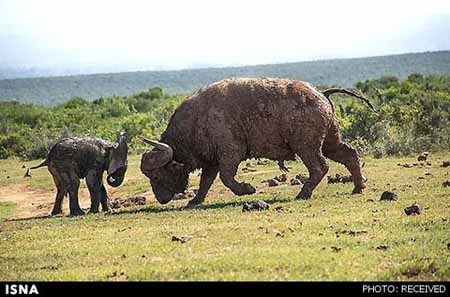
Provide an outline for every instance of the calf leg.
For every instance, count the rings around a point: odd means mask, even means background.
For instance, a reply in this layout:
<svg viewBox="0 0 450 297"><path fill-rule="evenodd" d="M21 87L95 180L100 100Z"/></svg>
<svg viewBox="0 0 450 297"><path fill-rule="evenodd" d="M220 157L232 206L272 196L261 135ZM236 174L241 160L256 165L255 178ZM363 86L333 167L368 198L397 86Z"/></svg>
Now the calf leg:
<svg viewBox="0 0 450 297"><path fill-rule="evenodd" d="M363 176L361 170L360 161L356 150L346 143L341 142L336 145L332 146L327 146L323 148L323 152L326 157L332 160L340 163L344 165L349 171L351 173L354 185L353 194L362 193L362 190L366 187L364 183L365 178Z"/></svg>
<svg viewBox="0 0 450 297"><path fill-rule="evenodd" d="M55 215L62 214L62 205L63 199L67 192L64 187L58 172L49 168L49 170L52 175L55 185L57 189L54 206L51 215Z"/></svg>
<svg viewBox="0 0 450 297"><path fill-rule="evenodd" d="M70 215L75 216L84 214L80 207L78 197L78 192L80 184L80 181L77 175L73 171L69 171L61 174L63 184L69 193L69 201Z"/></svg>
<svg viewBox="0 0 450 297"><path fill-rule="evenodd" d="M218 167L209 167L207 168L203 168L202 170L199 189L194 199L193 199L188 203L187 207L189 207L197 205L203 203L209 190L215 179L219 170Z"/></svg>
<svg viewBox="0 0 450 297"><path fill-rule="evenodd" d="M105 188L103 184L101 186L101 194L100 201L102 206L102 210L106 212L110 211L109 201L109 197L108 196Z"/></svg>
<svg viewBox="0 0 450 297"><path fill-rule="evenodd" d="M86 181L88 189L90 193L91 200L91 204L90 213L97 213L99 210L100 201L102 194L102 177L101 173L98 172L93 170L94 171L90 171L86 177Z"/></svg>
<svg viewBox="0 0 450 297"><path fill-rule="evenodd" d="M307 168L309 172L309 177L303 186L300 192L295 199L309 199L311 196L313 191L324 177L328 171L329 167L326 160L319 149L317 150L311 150L311 148L305 148L298 153L301 159Z"/></svg>

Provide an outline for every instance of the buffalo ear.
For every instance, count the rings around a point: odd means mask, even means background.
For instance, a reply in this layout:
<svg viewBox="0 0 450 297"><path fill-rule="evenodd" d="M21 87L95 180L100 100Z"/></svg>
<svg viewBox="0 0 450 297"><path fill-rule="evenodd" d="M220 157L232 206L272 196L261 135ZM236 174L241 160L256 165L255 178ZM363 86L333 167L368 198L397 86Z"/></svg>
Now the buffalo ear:
<svg viewBox="0 0 450 297"><path fill-rule="evenodd" d="M173 160L172 160L170 164L171 167L175 169L180 169L184 168L184 164L179 162L177 162Z"/></svg>

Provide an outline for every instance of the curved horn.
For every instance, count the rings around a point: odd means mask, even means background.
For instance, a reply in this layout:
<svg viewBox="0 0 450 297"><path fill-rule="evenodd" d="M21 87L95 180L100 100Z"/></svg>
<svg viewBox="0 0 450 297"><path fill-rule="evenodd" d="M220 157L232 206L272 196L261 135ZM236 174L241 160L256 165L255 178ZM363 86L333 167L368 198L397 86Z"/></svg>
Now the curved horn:
<svg viewBox="0 0 450 297"><path fill-rule="evenodd" d="M164 143L147 139L147 138L141 136L137 136L144 142L153 146L157 149L161 151L167 152L169 160L170 159L172 159L173 155L173 151L171 147L168 145Z"/></svg>

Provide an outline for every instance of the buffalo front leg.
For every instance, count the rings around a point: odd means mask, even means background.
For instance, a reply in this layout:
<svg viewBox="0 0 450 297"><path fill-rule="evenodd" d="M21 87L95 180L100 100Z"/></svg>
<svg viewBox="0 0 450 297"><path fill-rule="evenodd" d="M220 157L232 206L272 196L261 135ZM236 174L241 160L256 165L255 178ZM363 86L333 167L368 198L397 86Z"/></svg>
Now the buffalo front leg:
<svg viewBox="0 0 450 297"><path fill-rule="evenodd" d="M326 160L320 151L313 151L305 149L305 150L298 154L307 168L309 173L309 177L303 186L300 192L296 198L299 199L309 199L311 196L313 191L324 177L328 171L329 167Z"/></svg>
<svg viewBox="0 0 450 297"><path fill-rule="evenodd" d="M98 172L93 170L94 171L90 171L86 177L86 181L88 189L90 194L91 200L91 204L90 213L98 213L99 209L100 202L102 194L102 174Z"/></svg>
<svg viewBox="0 0 450 297"><path fill-rule="evenodd" d="M349 145L342 142L337 145L332 147L324 147L323 152L326 157L332 160L342 164L348 169L352 176L353 181L354 185L353 194L357 194L362 193L362 190L366 187L364 183L365 179L362 174L361 169L359 157L356 150Z"/></svg>
<svg viewBox="0 0 450 297"><path fill-rule="evenodd" d="M210 167L206 168L203 168L202 171L200 181L199 189L195 197L188 203L187 208L189 208L200 204L203 203L209 190L215 179L219 170L218 171L218 167Z"/></svg>
<svg viewBox="0 0 450 297"><path fill-rule="evenodd" d="M69 201L70 215L75 216L81 215L85 214L83 210L81 210L79 203L78 196L78 192L80 184L80 181L78 177L75 173L71 171L72 172L65 172L61 174L62 179L64 186L67 190L69 194Z"/></svg>
<svg viewBox="0 0 450 297"><path fill-rule="evenodd" d="M234 194L239 196L255 194L256 190L251 184L236 181L235 177L239 165L239 161L235 162L229 162L220 164L220 169L219 167L220 175L219 173L220 178L224 185L230 189Z"/></svg>

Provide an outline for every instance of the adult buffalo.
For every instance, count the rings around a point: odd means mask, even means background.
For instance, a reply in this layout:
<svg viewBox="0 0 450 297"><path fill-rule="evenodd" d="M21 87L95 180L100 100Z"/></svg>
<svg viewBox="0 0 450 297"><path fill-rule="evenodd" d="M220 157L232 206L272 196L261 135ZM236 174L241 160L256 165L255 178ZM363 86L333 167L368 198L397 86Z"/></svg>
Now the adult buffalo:
<svg viewBox="0 0 450 297"><path fill-rule="evenodd" d="M159 141L154 141L143 138L144 141L154 146L153 150L144 153L141 162L141 171L148 177L155 196L160 203L165 204L172 200L175 194L186 191L188 183L189 173L197 169L202 169L199 189L194 199L189 202L188 208L203 202L209 189L218 173L222 182L236 195L255 194L255 188L250 184L237 181L235 178L240 162L250 158L265 158L277 161L281 164L286 160L293 160L299 156L309 171L309 176L296 199L309 199L313 191L328 171L327 158L345 165L353 177L354 187L353 193L361 193L365 187L358 154L351 146L343 142L340 135L338 121L334 112L334 107L329 97L332 93L343 93L363 99L373 108L366 99L349 90L341 89L330 89L322 93L318 91L310 84L302 81L273 78L241 78L222 80L199 90L187 99L176 109Z"/></svg>

